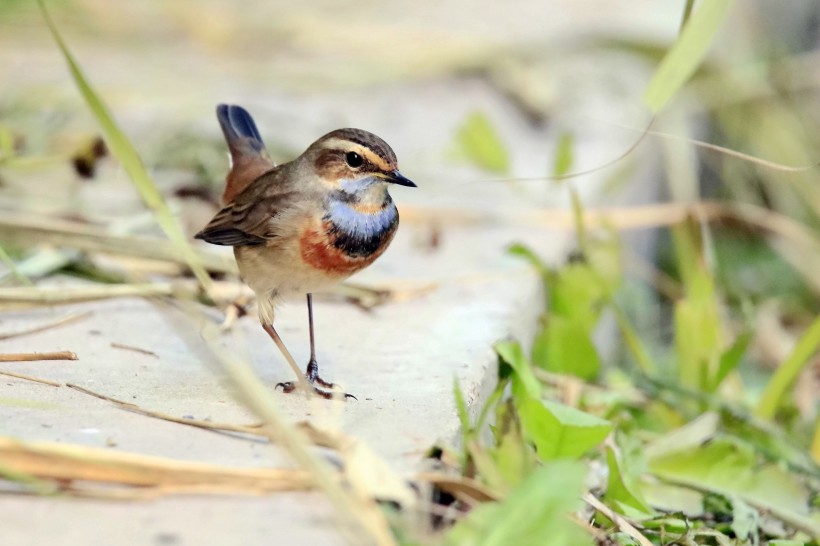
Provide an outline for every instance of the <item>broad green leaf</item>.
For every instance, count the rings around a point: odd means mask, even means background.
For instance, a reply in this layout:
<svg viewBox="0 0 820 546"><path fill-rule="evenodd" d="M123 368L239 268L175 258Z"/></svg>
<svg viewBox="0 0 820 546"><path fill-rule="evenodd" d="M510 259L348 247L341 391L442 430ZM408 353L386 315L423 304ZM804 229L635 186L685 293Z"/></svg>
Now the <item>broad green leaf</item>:
<svg viewBox="0 0 820 546"><path fill-rule="evenodd" d="M701 63L707 52L725 17L732 2L731 0L709 0L700 3L700 7L691 15L676 42L667 53L652 78L644 94L644 99L653 114L659 112L689 79Z"/></svg>
<svg viewBox="0 0 820 546"><path fill-rule="evenodd" d="M109 110L90 83L59 33L42 0L38 0L41 11L54 40L62 53L74 81L87 105L99 123L105 137L106 143L114 156L118 159L146 205L153 211L156 221L183 257L203 288L209 292L212 282L200 259L191 246L177 220L171 212L164 199L145 168L134 146L117 124Z"/></svg>
<svg viewBox="0 0 820 546"><path fill-rule="evenodd" d="M607 447L608 482L606 493L604 498L609 505L615 507L621 513L625 513L628 511L638 511L648 515L653 512L641 495L639 490L632 484L627 483L627 478L621 470L617 455L612 447Z"/></svg>
<svg viewBox="0 0 820 546"><path fill-rule="evenodd" d="M457 140L460 151L477 166L487 171L500 174L506 174L509 170L510 164L509 156L506 148L485 114L476 111L469 114L459 129L457 135Z"/></svg>
<svg viewBox="0 0 820 546"><path fill-rule="evenodd" d="M649 458L649 471L662 479L731 497L736 496L757 508L767 510L787 523L816 537L820 537L820 524L809 511L809 494L801 481L778 465L759 461L751 447L735 438L719 436L700 446L667 453Z"/></svg>
<svg viewBox="0 0 820 546"><path fill-rule="evenodd" d="M544 465L535 471L500 503L486 503L473 509L466 518L459 521L445 536L443 544L450 546L592 546L592 538L569 516L580 509L580 498L587 470L584 464L565 461L554 461Z"/></svg>
<svg viewBox="0 0 820 546"><path fill-rule="evenodd" d="M816 353L820 344L820 317L818 317L801 336L791 354L782 362L773 376L768 383L756 408L756 414L761 418L772 419L775 415L783 397L788 389L790 389L805 366L811 362L810 358Z"/></svg>
<svg viewBox="0 0 820 546"><path fill-rule="evenodd" d="M569 318L549 313L545 326L534 341L532 355L533 364L548 371L576 376L588 381L595 379L599 373L601 364L598 352L591 338L591 329L577 319Z"/></svg>
<svg viewBox="0 0 820 546"><path fill-rule="evenodd" d="M553 164L553 176L560 177L568 173L572 167L574 160L573 145L574 147L574 138L572 133L568 132L562 132L559 137L557 142Z"/></svg>
<svg viewBox="0 0 820 546"><path fill-rule="evenodd" d="M514 382L521 385L524 389L527 396L535 398L540 397L541 389L541 384L533 373L531 365L527 359L520 344L516 341L501 341L494 344L494 349L501 359L512 367L515 373Z"/></svg>
<svg viewBox="0 0 820 546"><path fill-rule="evenodd" d="M535 445L539 458L544 461L565 458L577 458L603 441L612 429L612 425L607 421L595 416L565 405L550 401L544 401L527 397L519 397L516 402L520 417L524 436Z"/></svg>

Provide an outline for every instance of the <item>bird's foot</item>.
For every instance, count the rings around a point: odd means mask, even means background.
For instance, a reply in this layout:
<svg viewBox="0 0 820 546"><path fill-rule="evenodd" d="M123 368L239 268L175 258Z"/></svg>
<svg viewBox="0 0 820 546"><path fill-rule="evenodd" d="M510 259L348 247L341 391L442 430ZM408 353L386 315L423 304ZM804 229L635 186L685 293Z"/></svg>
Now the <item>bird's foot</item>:
<svg viewBox="0 0 820 546"><path fill-rule="evenodd" d="M305 378L313 387L314 392L318 395L326 399L343 398L345 399L350 398L358 400L354 395L339 391L336 384L324 380L319 376L318 369L318 365L315 359L311 359L306 369ZM298 382L289 381L287 382L281 382L276 384L275 389L281 387L286 394L294 392L298 386Z"/></svg>

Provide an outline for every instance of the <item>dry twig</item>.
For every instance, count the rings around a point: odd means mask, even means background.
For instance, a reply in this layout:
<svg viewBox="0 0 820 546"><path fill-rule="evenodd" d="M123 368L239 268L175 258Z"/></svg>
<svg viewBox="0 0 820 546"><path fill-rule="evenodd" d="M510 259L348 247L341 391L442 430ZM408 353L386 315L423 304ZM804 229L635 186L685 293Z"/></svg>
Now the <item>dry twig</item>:
<svg viewBox="0 0 820 546"><path fill-rule="evenodd" d="M0 371L0 375L7 376L23 380L31 381L56 387L61 387L63 384L54 381L43 379L17 373L5 371Z"/></svg>
<svg viewBox="0 0 820 546"><path fill-rule="evenodd" d="M615 523L621 531L627 534L638 542L642 546L653 546L652 542L627 520L615 512L590 493L586 493L582 496L582 500L601 513Z"/></svg>
<svg viewBox="0 0 820 546"><path fill-rule="evenodd" d="M40 353L35 352L29 353L12 353L0 354L0 362L38 361L57 360L78 360L78 356L72 351L60 351L56 352Z"/></svg>
<svg viewBox="0 0 820 546"><path fill-rule="evenodd" d="M0 340L3 340L39 332L86 318L92 314L91 310L83 313L74 313L54 319L45 323L16 330L0 333Z"/></svg>
<svg viewBox="0 0 820 546"><path fill-rule="evenodd" d="M188 426L221 432L231 432L248 434L266 438L270 438L270 431L266 431L262 424L253 424L247 425L216 422L179 417L165 413L146 409L132 403L123 401L91 390L69 382L66 386L79 392L111 403L121 409L149 417ZM343 449L352 441L342 433L335 433L317 428L307 422L301 422L296 425L311 441L315 445L337 450Z"/></svg>
<svg viewBox="0 0 820 546"><path fill-rule="evenodd" d="M137 347L119 343L113 342L109 344L113 348L121 349L135 352L151 356L155 358L159 358L155 352Z"/></svg>
<svg viewBox="0 0 820 546"><path fill-rule="evenodd" d="M176 460L81 446L47 442L24 442L6 437L0 437L0 455L4 468L16 473L52 480L65 481L83 481L134 486L167 488L174 492L207 491L221 493L257 493L308 489L311 482L307 473L297 469L239 468Z"/></svg>

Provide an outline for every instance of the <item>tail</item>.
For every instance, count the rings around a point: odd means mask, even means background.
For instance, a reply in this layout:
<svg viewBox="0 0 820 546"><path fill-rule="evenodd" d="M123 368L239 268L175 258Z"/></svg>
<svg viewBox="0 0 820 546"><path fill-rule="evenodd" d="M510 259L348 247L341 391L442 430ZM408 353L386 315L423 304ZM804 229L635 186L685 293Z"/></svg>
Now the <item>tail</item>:
<svg viewBox="0 0 820 546"><path fill-rule="evenodd" d="M231 169L227 177L225 190L222 197L224 203L229 203L251 183L264 173L275 167L266 150L258 130L250 114L240 106L220 104L217 108L216 113L231 155Z"/></svg>

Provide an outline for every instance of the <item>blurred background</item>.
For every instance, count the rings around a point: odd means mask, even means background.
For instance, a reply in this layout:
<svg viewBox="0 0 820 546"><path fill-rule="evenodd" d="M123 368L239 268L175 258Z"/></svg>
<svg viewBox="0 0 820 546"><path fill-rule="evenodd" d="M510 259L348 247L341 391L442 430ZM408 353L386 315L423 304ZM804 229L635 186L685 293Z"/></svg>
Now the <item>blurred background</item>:
<svg viewBox="0 0 820 546"><path fill-rule="evenodd" d="M528 257L541 268L551 306L540 321L534 343L522 340L537 369L604 383L614 391L573 404L605 416L626 430L669 430L727 402L779 421L804 454L820 460L818 335L793 348L820 311L820 3L810 0L733 2L707 55L690 80L655 117L644 101L644 92L663 57L678 37L687 2L571 0L303 1L149 0L113 3L105 0L50 0L46 5L80 66L132 142L189 236L198 231L218 208L228 161L213 110L218 102L242 104L252 113L276 162L291 160L322 134L345 125L367 129L383 137L396 151L403 171L420 189L393 193L403 216L397 243L362 279L427 281L448 276L461 280ZM180 275L185 268L116 261L85 252L48 253L32 242L52 220L69 221L113 234L161 233L120 165L106 153L96 120L77 89L34 1L2 0L0 10L0 283L17 287L59 274L107 284ZM638 410L619 398L626 377L655 397ZM768 433L744 438L768 454L776 450ZM785 385L776 386L770 377L785 362L791 362ZM231 270L215 268L215 278Z"/></svg>

